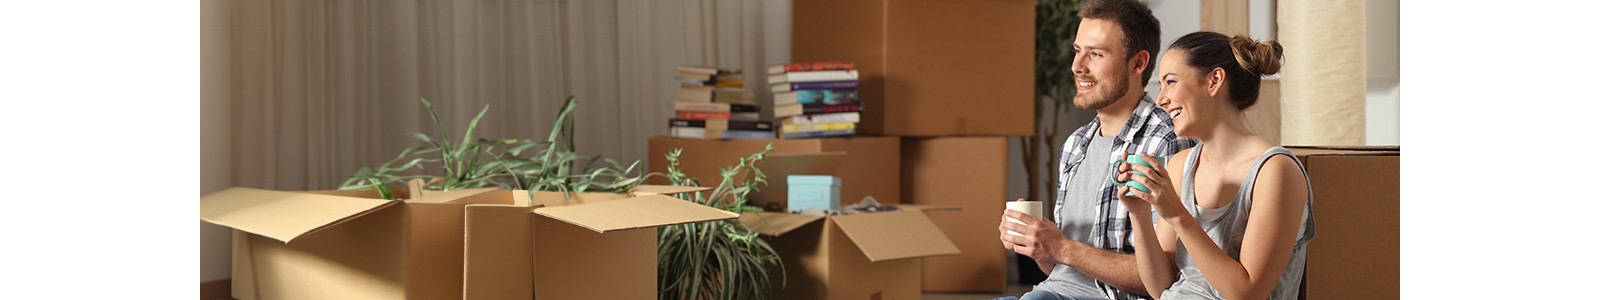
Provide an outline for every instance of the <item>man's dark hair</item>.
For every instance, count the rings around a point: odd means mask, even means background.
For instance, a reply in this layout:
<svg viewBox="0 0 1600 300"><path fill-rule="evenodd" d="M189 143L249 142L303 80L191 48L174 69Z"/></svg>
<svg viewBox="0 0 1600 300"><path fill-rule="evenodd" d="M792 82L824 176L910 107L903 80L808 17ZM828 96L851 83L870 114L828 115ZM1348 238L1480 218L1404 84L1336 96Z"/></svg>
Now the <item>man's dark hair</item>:
<svg viewBox="0 0 1600 300"><path fill-rule="evenodd" d="M1109 20L1118 24L1124 36L1124 46L1127 51L1125 60L1131 60L1140 49L1149 52L1149 60L1139 82L1140 86L1145 86L1154 72L1154 62L1160 46L1160 25L1147 4L1141 1L1127 0L1089 0L1081 6L1078 15L1082 19L1094 19Z"/></svg>

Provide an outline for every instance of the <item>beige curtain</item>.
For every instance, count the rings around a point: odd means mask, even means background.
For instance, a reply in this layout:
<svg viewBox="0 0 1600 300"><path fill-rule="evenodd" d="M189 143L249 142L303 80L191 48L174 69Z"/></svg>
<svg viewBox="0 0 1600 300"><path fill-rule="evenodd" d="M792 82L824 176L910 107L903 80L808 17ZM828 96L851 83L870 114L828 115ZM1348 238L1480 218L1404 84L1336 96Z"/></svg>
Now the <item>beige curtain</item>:
<svg viewBox="0 0 1600 300"><path fill-rule="evenodd" d="M360 167L376 165L393 157L403 148L420 145L405 132L438 134L418 99L434 101L450 135L458 140L468 121L487 104L490 109L477 130L479 137L544 139L565 96L577 95L576 142L579 153L598 154L624 161L646 160L647 138L664 133L677 83L672 80L673 68L683 63L756 70L765 63L759 34L763 1L324 1L238 1L234 10L231 131L234 185L291 190L332 188Z"/></svg>
<svg viewBox="0 0 1600 300"><path fill-rule="evenodd" d="M665 134L678 84L672 79L675 66L690 64L764 72L764 65L788 60L788 0L586 0L582 1L442 0L367 0L345 1L281 0L207 0L202 11L202 53L222 53L202 58L203 84L202 195L232 186L285 190L333 189L360 167L377 165L420 143L405 132L438 134L418 98L426 98L436 105L451 137L459 139L468 121L486 105L491 108L478 127L478 137L545 139L565 96L575 94L580 104L575 112L577 152L602 155L624 162L647 161L647 138ZM202 223L202 280L226 278L228 240L226 229ZM764 76L749 76L751 86L764 86Z"/></svg>
<svg viewBox="0 0 1600 300"><path fill-rule="evenodd" d="M1366 145L1367 59L1365 1L1322 1L1296 0L1277 2L1278 39L1285 49L1285 62L1281 75L1282 143L1286 145Z"/></svg>

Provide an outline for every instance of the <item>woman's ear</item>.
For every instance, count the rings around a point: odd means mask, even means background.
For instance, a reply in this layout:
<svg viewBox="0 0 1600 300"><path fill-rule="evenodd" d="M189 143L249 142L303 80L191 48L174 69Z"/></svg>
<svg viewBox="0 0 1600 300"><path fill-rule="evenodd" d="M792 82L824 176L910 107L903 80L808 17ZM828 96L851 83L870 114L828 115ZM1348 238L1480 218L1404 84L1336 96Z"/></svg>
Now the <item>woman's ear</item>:
<svg viewBox="0 0 1600 300"><path fill-rule="evenodd" d="M1225 69L1217 67L1207 74L1208 84L1208 92L1210 96L1214 97L1218 96L1223 85L1223 81L1226 77Z"/></svg>

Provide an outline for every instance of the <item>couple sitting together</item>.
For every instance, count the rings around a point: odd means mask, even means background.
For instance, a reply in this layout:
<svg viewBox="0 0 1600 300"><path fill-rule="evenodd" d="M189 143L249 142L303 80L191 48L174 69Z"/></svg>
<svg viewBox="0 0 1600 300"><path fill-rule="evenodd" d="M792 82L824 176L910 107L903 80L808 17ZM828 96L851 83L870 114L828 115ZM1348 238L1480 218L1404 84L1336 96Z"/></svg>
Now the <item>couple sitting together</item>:
<svg viewBox="0 0 1600 300"><path fill-rule="evenodd" d="M1079 9L1082 22L1076 36L1072 69L1077 85L1074 106L1097 111L1097 119L1079 128L1063 145L1053 220L1042 220L1014 210L1007 210L999 225L1000 240L1006 249L1032 258L1049 277L1020 299L1297 299L1305 267L1305 247L1315 234L1311 209L1312 194L1302 165L1289 151L1247 129L1241 113L1256 102L1262 76L1279 72L1283 50L1277 42L1261 43L1243 35L1231 37L1216 32L1196 32L1182 36L1170 45L1158 65L1152 65L1160 40L1159 23L1145 4L1128 0L1090 0ZM1153 74L1160 86L1160 93L1153 98L1142 91ZM1150 164L1121 163L1131 154Z"/></svg>

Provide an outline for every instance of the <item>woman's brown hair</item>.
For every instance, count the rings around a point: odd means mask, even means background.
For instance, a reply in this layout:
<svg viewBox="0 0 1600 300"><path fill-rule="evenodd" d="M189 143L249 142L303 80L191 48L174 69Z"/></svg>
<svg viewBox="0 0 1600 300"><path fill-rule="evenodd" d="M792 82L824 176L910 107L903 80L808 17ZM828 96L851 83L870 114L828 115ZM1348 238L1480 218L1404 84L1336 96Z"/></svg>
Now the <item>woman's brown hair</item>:
<svg viewBox="0 0 1600 300"><path fill-rule="evenodd" d="M1190 66L1204 73L1219 67L1224 70L1231 95L1230 101L1236 108L1243 110L1254 105L1259 96L1261 76L1276 74L1282 67L1283 48L1277 41L1258 42L1244 35L1237 35L1231 38L1217 32L1201 31L1185 35L1173 42L1168 51L1181 50Z"/></svg>

